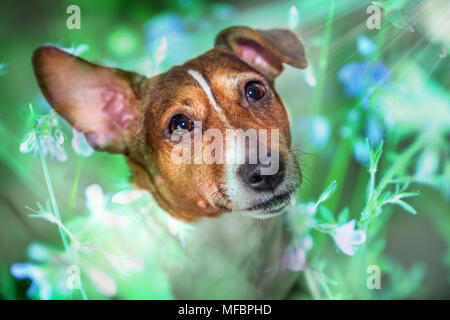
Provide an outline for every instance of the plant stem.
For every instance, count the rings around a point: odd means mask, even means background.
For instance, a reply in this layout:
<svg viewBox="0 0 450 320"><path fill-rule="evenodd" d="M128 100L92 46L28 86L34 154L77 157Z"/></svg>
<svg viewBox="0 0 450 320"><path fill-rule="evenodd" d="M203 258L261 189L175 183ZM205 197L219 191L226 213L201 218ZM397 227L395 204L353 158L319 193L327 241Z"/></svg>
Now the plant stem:
<svg viewBox="0 0 450 320"><path fill-rule="evenodd" d="M373 196L367 203L361 214L361 219L360 223L365 231L369 223L369 219L372 211L379 198L392 179L399 171L404 169L408 161L420 150L424 143L423 137L419 137L412 145L410 145L406 151L402 153L392 166L391 166L381 180L379 184L375 189Z"/></svg>
<svg viewBox="0 0 450 320"><path fill-rule="evenodd" d="M29 106L32 117L33 125L33 130L35 134L38 147L38 150L40 158L49 195L51 203L52 209L57 220L62 224L62 222L57 204L52 186L48 169L46 163L45 156L44 156L40 142L40 138L38 133L36 131L35 126L37 125L36 120L35 113L30 102ZM66 235L59 224L58 228L65 250L69 249L68 248L68 244Z"/></svg>
<svg viewBox="0 0 450 320"><path fill-rule="evenodd" d="M79 180L83 166L84 162L84 158L78 158L77 161L77 166L75 174L75 176L71 192L68 204L68 214L70 215L72 212L74 205L78 186Z"/></svg>
<svg viewBox="0 0 450 320"><path fill-rule="evenodd" d="M331 28L335 11L335 0L332 0L329 7L328 15L323 36L323 45L322 49L320 53L318 70L317 85L316 89L314 92L313 99L310 111L310 114L314 115L320 112L323 96L324 86L328 64L328 52L331 34Z"/></svg>
<svg viewBox="0 0 450 320"><path fill-rule="evenodd" d="M330 180L344 181L346 175L350 164L351 150L351 142L350 138L341 138L338 144L331 169L330 169L326 179L324 185L328 184ZM331 212L335 212L339 203L341 193L345 185L344 183L340 183L341 185L336 190L332 197L328 200L327 207Z"/></svg>
<svg viewBox="0 0 450 320"><path fill-rule="evenodd" d="M306 266L304 272L307 283L308 286L311 292L312 296L314 300L321 300L320 294L318 289L313 280L312 275L308 266Z"/></svg>
<svg viewBox="0 0 450 320"><path fill-rule="evenodd" d="M320 112L322 103L324 87L326 77L326 73L328 65L328 54L329 46L331 35L331 29L334 16L335 12L335 0L332 0L330 4L329 10L324 32L323 33L323 46L320 53L317 71L317 85L314 91L312 99L311 107L308 113L312 116ZM307 185L302 188L301 196L307 199L312 191L312 185ZM305 166L310 168L311 174L314 174L314 169L317 162L308 160L306 161Z"/></svg>

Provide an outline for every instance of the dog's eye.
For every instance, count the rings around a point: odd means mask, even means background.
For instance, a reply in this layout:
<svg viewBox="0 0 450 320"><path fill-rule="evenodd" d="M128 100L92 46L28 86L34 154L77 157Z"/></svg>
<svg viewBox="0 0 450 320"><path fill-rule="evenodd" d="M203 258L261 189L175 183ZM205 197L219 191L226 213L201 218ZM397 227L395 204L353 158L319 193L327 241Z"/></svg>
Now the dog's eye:
<svg viewBox="0 0 450 320"><path fill-rule="evenodd" d="M169 125L169 130L170 134L178 130L185 130L190 131L193 129L194 125L193 121L186 115L182 114L177 114L170 120Z"/></svg>
<svg viewBox="0 0 450 320"><path fill-rule="evenodd" d="M246 96L249 101L257 101L264 97L265 92L265 88L263 84L259 81L252 81L247 83L245 88Z"/></svg>

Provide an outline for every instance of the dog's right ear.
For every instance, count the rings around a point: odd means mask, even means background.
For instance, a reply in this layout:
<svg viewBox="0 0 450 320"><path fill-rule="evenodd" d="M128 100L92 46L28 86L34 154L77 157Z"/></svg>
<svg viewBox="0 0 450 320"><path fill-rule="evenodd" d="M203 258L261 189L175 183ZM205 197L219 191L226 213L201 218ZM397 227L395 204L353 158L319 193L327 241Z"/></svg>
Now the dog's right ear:
<svg viewBox="0 0 450 320"><path fill-rule="evenodd" d="M84 133L89 144L97 150L103 150L114 153L126 153L131 139L136 135L138 128L138 119L140 103L140 85L145 78L137 74L117 69L96 65L51 46L42 46L35 51L32 59L34 70L40 87L49 104L60 114L77 130Z"/></svg>
<svg viewBox="0 0 450 320"><path fill-rule="evenodd" d="M257 30L244 26L234 26L221 31L216 37L215 42L216 47L223 48L231 51L238 57L245 62L270 78L273 79L280 74L283 69L283 64L288 64L294 67L303 69L308 66L303 45L296 35L292 31L284 29L261 30Z"/></svg>

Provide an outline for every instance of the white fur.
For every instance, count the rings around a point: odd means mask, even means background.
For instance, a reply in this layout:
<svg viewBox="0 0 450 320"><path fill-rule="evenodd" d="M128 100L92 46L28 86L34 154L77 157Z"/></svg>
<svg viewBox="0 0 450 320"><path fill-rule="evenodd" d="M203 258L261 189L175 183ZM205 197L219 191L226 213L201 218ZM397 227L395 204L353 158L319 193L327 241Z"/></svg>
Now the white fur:
<svg viewBox="0 0 450 320"><path fill-rule="evenodd" d="M220 118L225 124L228 124L228 120L220 107L214 97L211 89L207 82L201 73L195 70L187 70L188 74L198 83L207 96L209 101Z"/></svg>

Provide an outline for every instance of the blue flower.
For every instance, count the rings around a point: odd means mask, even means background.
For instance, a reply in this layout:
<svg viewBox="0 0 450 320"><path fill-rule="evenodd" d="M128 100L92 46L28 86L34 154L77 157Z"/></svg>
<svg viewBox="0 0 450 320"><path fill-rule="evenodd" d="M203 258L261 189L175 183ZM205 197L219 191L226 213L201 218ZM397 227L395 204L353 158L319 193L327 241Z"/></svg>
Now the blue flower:
<svg viewBox="0 0 450 320"><path fill-rule="evenodd" d="M367 145L364 139L358 139L355 144L353 150L355 159L360 163L362 164L366 163L369 159L369 153L367 149Z"/></svg>
<svg viewBox="0 0 450 320"><path fill-rule="evenodd" d="M359 63L355 62L351 62L342 67L338 74L338 79L344 86L346 94L351 97L361 96L363 100L363 105L367 107L370 96L375 87L389 83L391 78L388 68L382 62L365 62Z"/></svg>
<svg viewBox="0 0 450 320"><path fill-rule="evenodd" d="M383 136L383 128L380 122L376 116L374 115L370 115L367 124L367 137L371 143L378 145L381 140L382 140Z"/></svg>
<svg viewBox="0 0 450 320"><path fill-rule="evenodd" d="M329 121L322 115L317 115L312 117L304 117L297 119L294 127L297 132L303 136L306 136L308 140L312 142L313 145L319 149L323 148L325 146L329 139L331 132Z"/></svg>
<svg viewBox="0 0 450 320"><path fill-rule="evenodd" d="M4 63L0 63L0 76L4 75L6 73L7 65Z"/></svg>
<svg viewBox="0 0 450 320"><path fill-rule="evenodd" d="M312 129L312 135L313 143L320 148L322 148L327 142L330 136L330 126L326 118L322 116L318 115L313 118L311 123Z"/></svg>
<svg viewBox="0 0 450 320"><path fill-rule="evenodd" d="M52 292L51 287L49 281L45 277L43 270L39 266L28 263L16 263L11 266L10 271L14 278L21 280L26 279L30 279L32 282L30 286L27 291L27 297L31 298L35 297L36 293L38 293L41 300L50 300Z"/></svg>
<svg viewBox="0 0 450 320"><path fill-rule="evenodd" d="M357 48L358 52L362 54L364 56L368 56L376 51L376 46L368 37L364 36L359 36L357 39Z"/></svg>

